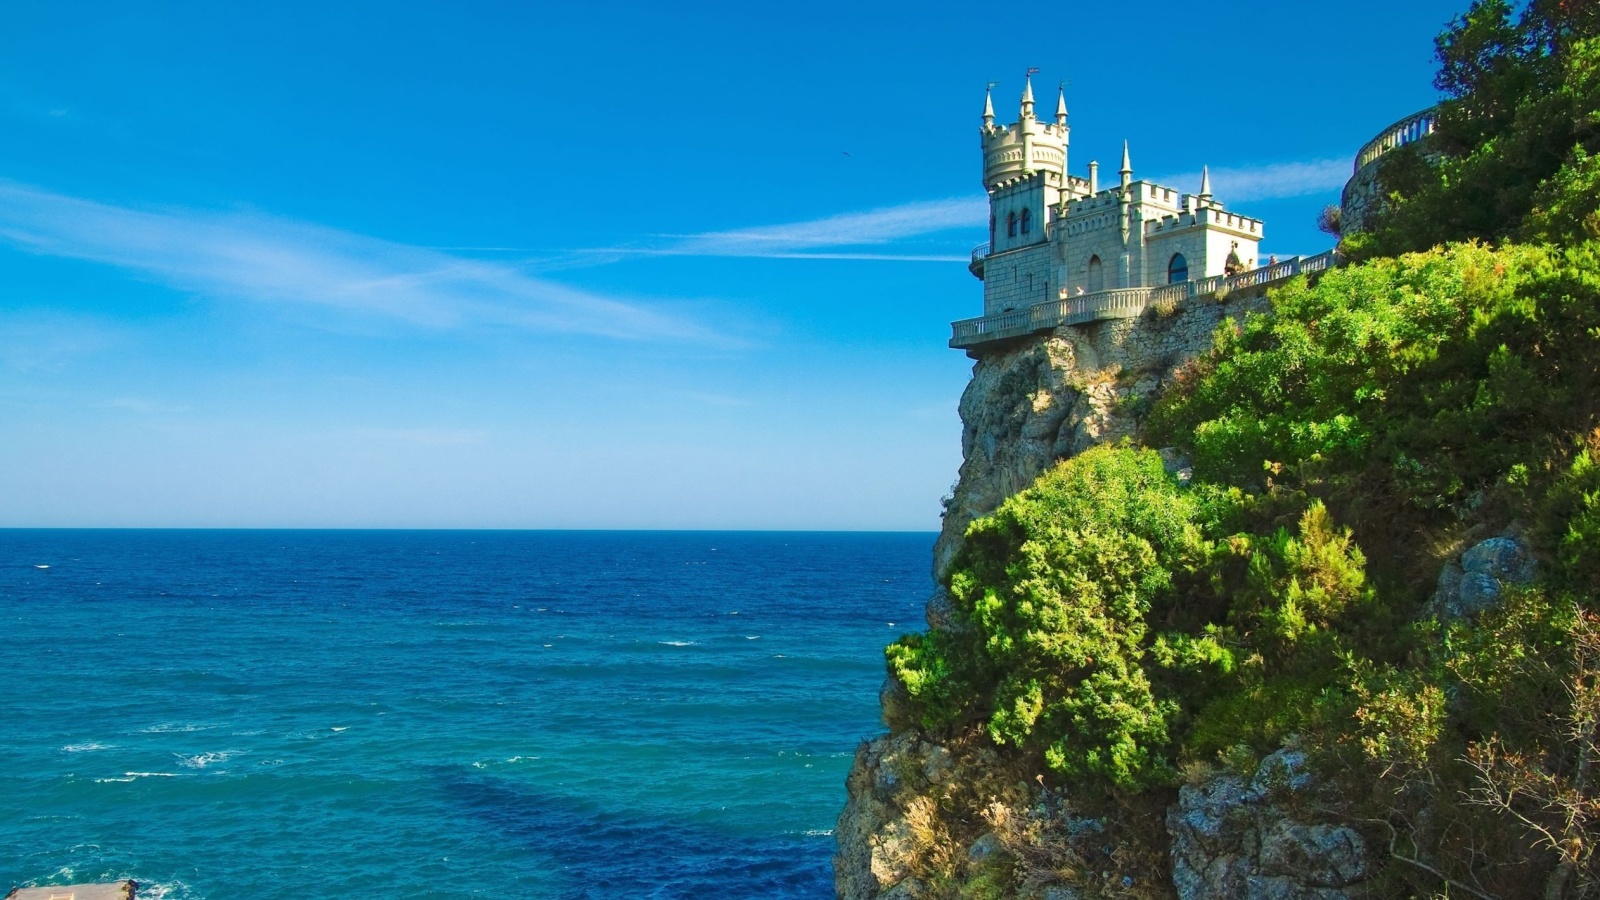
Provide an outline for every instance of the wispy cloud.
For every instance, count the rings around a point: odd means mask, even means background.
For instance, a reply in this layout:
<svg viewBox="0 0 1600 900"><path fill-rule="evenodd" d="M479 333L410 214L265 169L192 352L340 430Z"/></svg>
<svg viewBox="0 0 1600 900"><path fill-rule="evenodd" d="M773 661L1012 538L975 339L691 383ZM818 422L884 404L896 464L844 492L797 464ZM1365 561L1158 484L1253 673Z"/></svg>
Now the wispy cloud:
<svg viewBox="0 0 1600 900"><path fill-rule="evenodd" d="M609 262L620 256L652 255L750 257L790 259L852 259L930 262L965 262L968 257L944 252L919 252L913 241L958 231L981 234L988 216L987 198L979 196L915 202L805 221L686 235L664 235L653 242L631 247L614 247L585 251ZM1341 157L1211 169L1214 193L1228 204L1301 197L1340 191L1350 174L1350 160ZM1199 190L1200 172L1154 178L1157 183L1186 190Z"/></svg>
<svg viewBox="0 0 1600 900"><path fill-rule="evenodd" d="M78 358L103 351L116 345L124 336L101 321L86 317L49 314L12 313L0 315L0 369L22 372L49 371L61 368Z"/></svg>
<svg viewBox="0 0 1600 900"><path fill-rule="evenodd" d="M953 230L981 227L987 217L987 200L982 197L967 197L909 203L866 211L841 214L808 221L678 236L666 245L651 252L704 256L800 257L935 260L952 258L942 255L858 252L848 253L838 249L826 254L816 252L826 248L871 247Z"/></svg>
<svg viewBox="0 0 1600 900"><path fill-rule="evenodd" d="M167 285L201 294L280 304L298 304L388 317L432 329L491 325L623 339L718 339L715 333L698 324L636 303L610 298L532 276L507 264L467 259L434 250L395 243L307 223L252 214L222 214L182 210L137 210L70 197L0 180L0 240L34 253L88 260L115 266Z"/></svg>
<svg viewBox="0 0 1600 900"><path fill-rule="evenodd" d="M1260 200L1293 198L1341 191L1351 174L1352 164L1349 158L1327 158L1315 160L1266 164L1258 166L1211 168L1214 194L1221 200L1230 204ZM1189 191L1198 191L1202 173L1195 171L1153 179L1160 184Z"/></svg>

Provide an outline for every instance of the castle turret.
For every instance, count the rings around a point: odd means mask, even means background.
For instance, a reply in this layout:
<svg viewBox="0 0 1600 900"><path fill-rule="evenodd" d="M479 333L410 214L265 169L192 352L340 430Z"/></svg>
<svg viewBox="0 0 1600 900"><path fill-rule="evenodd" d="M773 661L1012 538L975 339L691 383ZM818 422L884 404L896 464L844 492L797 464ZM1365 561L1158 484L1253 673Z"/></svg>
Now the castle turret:
<svg viewBox="0 0 1600 900"><path fill-rule="evenodd" d="M1025 77L1017 123L1007 126L996 124L993 118L992 91L986 97L980 136L984 163L983 182L990 199L990 242L975 254L971 270L986 282L986 304L997 309L1015 309L1054 297L1059 289L1058 266L1050 240L1055 222L1065 215L1069 199L1085 194L1083 179L1071 179L1066 175L1069 137L1064 95L1059 97L1054 121L1039 121L1030 77Z"/></svg>
<svg viewBox="0 0 1600 900"><path fill-rule="evenodd" d="M1035 115L1035 103L1029 78L1021 95L1019 120L1008 127L995 124L991 96L986 94L984 118L980 131L984 163L984 184L990 191L1007 182L1041 172L1054 174L1056 183L1060 183L1066 173L1069 130L1066 125L1064 113L1058 113L1057 123L1040 123Z"/></svg>

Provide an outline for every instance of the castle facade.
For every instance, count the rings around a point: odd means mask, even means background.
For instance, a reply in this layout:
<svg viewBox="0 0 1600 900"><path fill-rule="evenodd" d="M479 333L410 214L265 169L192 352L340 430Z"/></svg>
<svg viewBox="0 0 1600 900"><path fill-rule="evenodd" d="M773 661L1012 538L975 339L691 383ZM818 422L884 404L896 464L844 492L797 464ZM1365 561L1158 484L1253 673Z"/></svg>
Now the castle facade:
<svg viewBox="0 0 1600 900"><path fill-rule="evenodd" d="M1086 178L1068 174L1070 128L1064 95L1059 95L1053 123L1038 120L1030 79L1025 82L1018 121L1011 125L996 125L992 96L986 96L980 131L984 184L990 199L990 241L974 251L970 270L984 282L984 316L993 316L1056 300L1122 288L1149 288L1254 270L1263 222L1225 210L1212 196L1208 170L1196 195L1134 178L1126 142L1116 184L1100 187L1097 162L1088 163Z"/></svg>

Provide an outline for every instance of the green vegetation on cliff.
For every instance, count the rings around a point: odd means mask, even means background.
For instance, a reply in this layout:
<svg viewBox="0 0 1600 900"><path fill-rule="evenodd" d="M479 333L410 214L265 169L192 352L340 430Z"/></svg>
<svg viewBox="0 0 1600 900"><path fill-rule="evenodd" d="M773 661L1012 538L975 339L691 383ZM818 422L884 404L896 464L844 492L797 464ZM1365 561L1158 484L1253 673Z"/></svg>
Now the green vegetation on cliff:
<svg viewBox="0 0 1600 900"><path fill-rule="evenodd" d="M1360 262L1272 292L1269 311L1219 329L1213 350L1183 370L1143 423L1142 444L1099 448L1065 461L970 528L948 581L957 627L904 637L886 650L890 666L930 729L982 726L993 741L1039 760L1067 788L1121 797L1179 783L1184 768L1257 758L1293 740L1311 751L1325 777L1347 787L1344 815L1370 828L1396 861L1379 881L1383 893L1561 897L1600 891L1596 728L1600 728L1600 161L1600 5L1586 0L1535 0L1517 17L1502 0L1480 0L1440 38L1440 88L1451 95L1430 161L1414 150L1399 154L1382 174L1391 202L1372 233L1345 238ZM1463 608L1441 572L1470 547L1519 559L1522 570ZM1175 448L1193 467L1181 477L1149 446Z"/></svg>

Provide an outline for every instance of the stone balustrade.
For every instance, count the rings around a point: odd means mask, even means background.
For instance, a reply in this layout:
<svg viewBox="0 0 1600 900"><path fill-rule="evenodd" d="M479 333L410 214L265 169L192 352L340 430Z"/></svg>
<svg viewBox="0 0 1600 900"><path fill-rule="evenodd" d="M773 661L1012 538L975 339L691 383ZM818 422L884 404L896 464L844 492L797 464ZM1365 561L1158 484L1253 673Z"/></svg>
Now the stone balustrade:
<svg viewBox="0 0 1600 900"><path fill-rule="evenodd" d="M949 346L956 349L968 349L982 344L1099 320L1137 318L1153 305L1165 303L1184 303L1192 298L1211 296L1220 292L1265 286L1285 281L1296 276L1324 271L1336 263L1335 250L1311 257L1299 257L1231 276L1216 276L1172 285L1113 289L1048 301L1024 309L954 322Z"/></svg>
<svg viewBox="0 0 1600 900"><path fill-rule="evenodd" d="M1432 107L1404 118L1385 129L1376 137L1363 146L1356 156L1354 170L1358 171L1392 150L1420 140L1434 132L1437 118L1437 107Z"/></svg>
<svg viewBox="0 0 1600 900"><path fill-rule="evenodd" d="M1354 173L1342 192L1341 203L1343 233L1347 235L1367 230L1372 226L1372 221L1385 204L1381 183L1379 163L1385 155L1397 148L1422 141L1435 131L1439 107L1434 107L1411 115L1393 124L1361 148L1354 161ZM1428 157L1428 149L1424 148L1424 158Z"/></svg>

